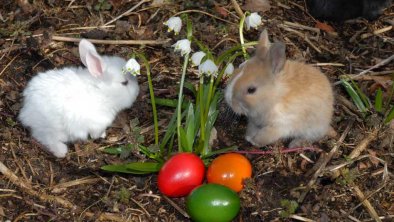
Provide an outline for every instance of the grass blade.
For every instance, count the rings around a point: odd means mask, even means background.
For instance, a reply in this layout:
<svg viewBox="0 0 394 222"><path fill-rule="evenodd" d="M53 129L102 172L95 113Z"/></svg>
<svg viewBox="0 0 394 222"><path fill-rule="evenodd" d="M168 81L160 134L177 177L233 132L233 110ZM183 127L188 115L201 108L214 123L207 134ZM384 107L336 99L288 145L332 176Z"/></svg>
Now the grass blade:
<svg viewBox="0 0 394 222"><path fill-rule="evenodd" d="M359 111L363 113L367 112L367 109L364 104L360 97L356 91L348 81L341 79L341 83L345 88L345 89L359 110Z"/></svg>
<svg viewBox="0 0 394 222"><path fill-rule="evenodd" d="M351 81L351 82L353 86L353 87L356 91L359 96L363 102L367 110L366 111L368 111L368 109L372 108L372 106L371 102L367 96L365 94L360 88L357 84L357 83L352 80Z"/></svg>
<svg viewBox="0 0 394 222"><path fill-rule="evenodd" d="M101 167L101 169L107 171L112 172L116 172L134 174L146 174L158 172L160 169L162 164L157 162L131 162L131 163L112 165L106 165Z"/></svg>
<svg viewBox="0 0 394 222"><path fill-rule="evenodd" d="M389 112L385 119L385 123L387 123L391 122L394 118L394 105Z"/></svg>
<svg viewBox="0 0 394 222"><path fill-rule="evenodd" d="M383 100L382 96L383 98L382 90L383 89L379 88L376 93L375 100L375 104L374 106L376 111L378 112L382 112Z"/></svg>

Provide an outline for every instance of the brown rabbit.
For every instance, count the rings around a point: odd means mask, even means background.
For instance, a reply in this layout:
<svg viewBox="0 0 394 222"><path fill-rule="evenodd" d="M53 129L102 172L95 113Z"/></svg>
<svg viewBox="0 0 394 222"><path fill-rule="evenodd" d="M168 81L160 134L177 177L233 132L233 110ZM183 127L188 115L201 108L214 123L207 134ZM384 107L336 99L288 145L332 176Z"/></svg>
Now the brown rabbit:
<svg viewBox="0 0 394 222"><path fill-rule="evenodd" d="M293 139L288 147L295 147L300 145L303 141L313 142L332 132L330 124L333 113L333 92L329 81L326 76L313 66L290 60L286 60L285 49L285 44L280 42L270 43L266 29L261 33L255 55L238 69L229 81L229 83L225 91L225 98L227 103L236 113L248 116L248 123L246 135L246 140L256 146L264 146L272 143L280 139L289 138Z"/></svg>

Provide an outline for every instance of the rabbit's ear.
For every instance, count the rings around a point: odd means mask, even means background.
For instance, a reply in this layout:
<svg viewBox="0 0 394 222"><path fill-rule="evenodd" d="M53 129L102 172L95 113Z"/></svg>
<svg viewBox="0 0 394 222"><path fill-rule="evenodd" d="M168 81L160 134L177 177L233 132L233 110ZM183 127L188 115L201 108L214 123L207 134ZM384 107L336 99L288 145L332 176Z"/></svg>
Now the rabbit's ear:
<svg viewBox="0 0 394 222"><path fill-rule="evenodd" d="M276 74L282 71L283 70L286 59L285 48L285 44L281 42L276 42L271 45L267 56L268 61L271 66L272 73L275 74Z"/></svg>
<svg viewBox="0 0 394 222"><path fill-rule="evenodd" d="M80 57L82 62L88 69L91 74L96 77L103 75L105 67L101 57L100 56L97 52L93 44L87 40L86 39L82 39L79 44L79 49Z"/></svg>
<svg viewBox="0 0 394 222"><path fill-rule="evenodd" d="M262 47L269 48L270 43L267 30L265 28L260 35L258 43L259 47Z"/></svg>
<svg viewBox="0 0 394 222"><path fill-rule="evenodd" d="M265 59L266 56L271 43L270 43L267 30L265 28L260 35L258 42L258 45L256 47L256 55L261 59Z"/></svg>

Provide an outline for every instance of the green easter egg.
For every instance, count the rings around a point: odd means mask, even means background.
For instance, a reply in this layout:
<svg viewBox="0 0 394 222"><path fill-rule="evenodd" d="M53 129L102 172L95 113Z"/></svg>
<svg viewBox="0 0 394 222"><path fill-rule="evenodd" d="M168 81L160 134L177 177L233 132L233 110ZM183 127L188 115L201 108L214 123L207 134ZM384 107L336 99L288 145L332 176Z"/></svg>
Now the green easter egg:
<svg viewBox="0 0 394 222"><path fill-rule="evenodd" d="M240 200L236 192L222 185L216 184L205 184L196 188L191 192L187 198L187 203L186 203L188 212L193 221L200 222L230 222L235 217L236 217L240 209Z"/></svg>

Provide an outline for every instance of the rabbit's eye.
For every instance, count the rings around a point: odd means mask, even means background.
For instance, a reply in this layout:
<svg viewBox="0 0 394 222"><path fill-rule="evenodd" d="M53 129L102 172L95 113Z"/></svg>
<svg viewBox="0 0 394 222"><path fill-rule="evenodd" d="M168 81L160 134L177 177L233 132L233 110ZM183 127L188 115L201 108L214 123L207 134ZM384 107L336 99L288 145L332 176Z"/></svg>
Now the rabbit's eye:
<svg viewBox="0 0 394 222"><path fill-rule="evenodd" d="M120 83L125 86L128 84L128 80L126 80Z"/></svg>
<svg viewBox="0 0 394 222"><path fill-rule="evenodd" d="M247 92L249 94L254 94L256 90L256 87L255 87L251 86L253 87L248 87Z"/></svg>

